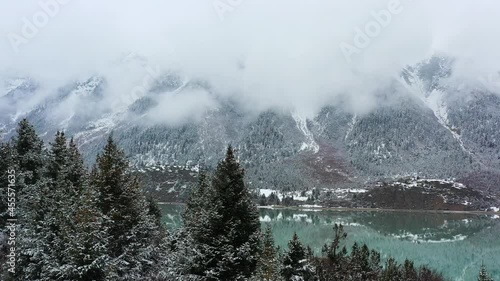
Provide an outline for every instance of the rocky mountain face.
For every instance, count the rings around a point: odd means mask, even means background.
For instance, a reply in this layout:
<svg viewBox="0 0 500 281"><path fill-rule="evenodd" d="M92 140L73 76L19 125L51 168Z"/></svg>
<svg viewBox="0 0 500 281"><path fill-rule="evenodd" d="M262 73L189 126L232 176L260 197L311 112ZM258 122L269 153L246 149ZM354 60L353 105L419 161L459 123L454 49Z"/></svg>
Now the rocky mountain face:
<svg viewBox="0 0 500 281"><path fill-rule="evenodd" d="M367 114L357 114L347 111L341 102L325 107L312 119L308 119L296 112L269 110L255 114L246 114L234 101L218 99L218 107L203 113L199 121L182 123L174 126L148 122L148 113L157 109L162 95L182 95L184 91L198 89L214 93L209 84L203 81L194 81L169 74L159 76L145 94L119 109L110 109L105 105L104 92L107 86L105 78L94 76L85 81L64 85L54 94L37 102L22 112L20 104L37 97L38 83L29 78L16 78L5 82L6 93L0 97L0 131L4 140L11 136L20 118L27 117L47 140L51 140L56 130L61 129L74 136L89 162L93 162L107 135L111 133L126 151L137 170L162 172L163 176L147 176L151 179L167 179L154 186L157 191L165 192L182 186L171 167L183 167L182 181L195 181L198 168L211 169L224 154L226 145L232 144L238 151L238 155L246 170L248 184L257 189L272 189L285 191L371 186L382 180L388 181L410 176L425 178L453 179L488 196L500 196L500 93L493 92L484 87L467 87L451 85L446 81L453 71L453 59L434 57L425 62L403 69L399 78L377 96L380 105ZM72 103L71 110L63 110Z"/></svg>

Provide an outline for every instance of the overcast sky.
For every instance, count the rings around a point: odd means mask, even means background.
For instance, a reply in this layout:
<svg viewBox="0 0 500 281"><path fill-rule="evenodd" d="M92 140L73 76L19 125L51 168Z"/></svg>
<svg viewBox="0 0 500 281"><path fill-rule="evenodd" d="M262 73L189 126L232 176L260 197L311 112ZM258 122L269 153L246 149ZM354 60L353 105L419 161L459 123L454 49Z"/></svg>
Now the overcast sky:
<svg viewBox="0 0 500 281"><path fill-rule="evenodd" d="M138 97L135 89L152 70L173 70L182 73L183 77L208 79L218 95L235 97L249 107L259 110L275 107L299 111L310 117L323 105L335 102L340 94L348 94L352 108L361 111L373 108L373 92L384 87L391 77L396 77L404 66L424 60L434 54L445 54L456 59L456 77L473 80L500 71L500 1L472 1L460 0L437 1L383 0L379 1L231 0L105 0L63 0L15 1L0 0L0 77L30 76L41 82L40 95L49 94L69 81L84 79L93 74L103 75L109 81L106 96L118 105L128 103ZM170 111L180 107L186 112L216 105L216 99L204 91L197 91L180 98L169 98L162 102ZM123 62L132 53L145 59ZM360 42L360 36L368 40Z"/></svg>

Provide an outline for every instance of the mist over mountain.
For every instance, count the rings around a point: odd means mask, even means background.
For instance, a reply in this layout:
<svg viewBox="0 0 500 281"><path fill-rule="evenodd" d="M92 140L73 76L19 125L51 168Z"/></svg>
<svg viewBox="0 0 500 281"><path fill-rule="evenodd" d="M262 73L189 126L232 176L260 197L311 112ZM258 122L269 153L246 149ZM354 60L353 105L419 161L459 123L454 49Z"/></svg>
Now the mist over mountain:
<svg viewBox="0 0 500 281"><path fill-rule="evenodd" d="M500 114L500 97L485 86L478 85L450 84L449 79L454 69L454 59L434 56L422 62L402 69L399 78L391 80L373 96L378 106L366 113L355 113L349 109L347 97L332 105L325 104L315 116L310 118L296 110L270 109L261 112L249 111L235 99L219 97L209 81L191 79L175 73L163 73L155 79L141 96L115 111L106 101L108 82L105 77L91 76L86 80L61 86L55 95L44 100L27 112L4 111L1 117L5 139L11 135L19 118L26 117L33 122L43 136L50 140L57 130L64 130L75 138L90 164L111 132L125 149L137 169L143 167L166 166L214 167L229 143L238 149L240 158L246 169L249 184L257 188L271 188L279 190L301 190L362 185L367 182L411 176L459 180L491 194L498 194L497 184L500 177L500 152L498 146ZM1 97L2 104L10 104L12 108L24 100L35 96L39 83L30 78L18 78L10 81L11 87L7 94ZM207 99L213 99L211 107L198 109L193 113L181 106L168 104L173 100L183 100L183 107L191 101L195 107L206 100L195 97L196 93L205 93ZM160 118L167 118L174 123L164 122Z"/></svg>
<svg viewBox="0 0 500 281"><path fill-rule="evenodd" d="M406 66L414 65L435 55L452 57L456 63L450 80L469 84L485 82L491 90L498 90L499 53L500 42L495 35L497 2L490 2L479 5L465 1L418 2L390 0L345 2L337 1L315 5L306 4L300 1L208 1L201 4L195 1L149 1L142 3L115 1L106 2L54 0L19 4L0 3L0 11L10 11L0 18L1 33L5 35L0 44L0 76L3 80L27 76L38 82L37 101L56 95L60 88L75 81L84 81L93 75L105 78L107 85L103 94L107 105L104 109L116 112L144 95L153 80L166 73L176 73L180 79L201 80L207 82L212 89L210 96L206 90L196 91L182 98L168 98L161 104L166 109L153 118L161 124L177 123L186 116L185 112L195 114L201 110L212 109L220 99L232 99L246 110L256 114L270 109L295 110L311 119L326 105L341 103L349 112L368 113L379 105L377 95L388 87ZM24 104L18 110L28 110L33 104Z"/></svg>

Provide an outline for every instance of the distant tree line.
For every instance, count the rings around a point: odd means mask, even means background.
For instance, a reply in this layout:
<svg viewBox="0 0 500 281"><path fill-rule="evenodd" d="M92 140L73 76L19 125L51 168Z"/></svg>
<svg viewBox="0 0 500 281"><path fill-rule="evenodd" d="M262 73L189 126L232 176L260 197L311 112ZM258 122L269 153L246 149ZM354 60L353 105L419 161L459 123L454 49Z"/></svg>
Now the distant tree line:
<svg viewBox="0 0 500 281"><path fill-rule="evenodd" d="M184 225L179 230L168 231L161 221L161 212L153 199L144 196L141 184L131 173L129 162L111 137L91 168L87 170L75 141L67 138L63 132L57 132L53 141L46 147L29 122L23 119L19 124L16 136L9 142L0 144L0 183L2 187L0 208L1 246L1 280L155 280L232 281L324 281L331 280L436 281L445 279L427 267L416 267L409 259L401 265L391 258L382 263L380 253L354 243L349 253L343 243L347 235L341 225L334 225L332 242L324 246L321 256L317 256L294 235L284 251L274 245L272 230L269 226L262 232L258 210L252 196L244 182L244 172L231 147L227 149L226 155L212 174L201 173L198 184L190 195L183 217ZM7 218L12 218L14 210L17 221L15 273L8 272L7 257L10 247L7 243ZM8 195L4 191L9 182L8 173L15 169L16 181L16 209L6 204ZM483 266L477 280L492 281Z"/></svg>

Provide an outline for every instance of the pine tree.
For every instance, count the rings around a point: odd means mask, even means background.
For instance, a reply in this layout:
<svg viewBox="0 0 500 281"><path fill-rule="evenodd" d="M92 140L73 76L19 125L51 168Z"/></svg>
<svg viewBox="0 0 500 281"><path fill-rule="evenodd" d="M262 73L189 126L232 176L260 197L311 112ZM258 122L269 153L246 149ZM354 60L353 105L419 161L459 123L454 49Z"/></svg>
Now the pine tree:
<svg viewBox="0 0 500 281"><path fill-rule="evenodd" d="M194 259L190 272L205 277L209 280L242 280L252 275L257 265L259 251L260 225L257 207L252 200L251 196L244 183L244 172L234 155L232 147L228 147L225 159L219 163L210 183L203 175L198 187L191 195L184 216L186 231L192 238L198 253Z"/></svg>
<svg viewBox="0 0 500 281"><path fill-rule="evenodd" d="M401 280L401 276L402 274L400 270L400 266L396 261L395 259L391 257L386 262L386 264L384 269L382 273L381 280L384 281L392 281Z"/></svg>
<svg viewBox="0 0 500 281"><path fill-rule="evenodd" d="M43 148L43 142L37 135L33 126L29 123L27 119L24 119L18 124L17 135L13 140L13 146L15 151L17 168L16 173L16 188L18 224L18 232L19 258L17 266L16 278L22 280L35 280L40 278L41 271L43 270L43 252L46 247L42 239L45 223L44 219L45 213L49 204L45 199L50 190L50 182L44 177L46 166L46 154Z"/></svg>
<svg viewBox="0 0 500 281"><path fill-rule="evenodd" d="M489 275L484 264L482 264L480 270L479 275L477 280L480 281L493 281L493 280Z"/></svg>
<svg viewBox="0 0 500 281"><path fill-rule="evenodd" d="M67 139L64 133L57 131L54 142L51 144L47 172L47 177L50 181L50 192L44 195L44 201L46 204L42 226L44 230L40 234L38 239L42 241L46 245L44 266L41 276L48 280L61 278L67 274L65 270L68 268L66 259L68 244L74 242L68 239L77 229L74 228L80 223L75 221L74 214L81 204L87 204L87 201L82 201L85 197L81 188L83 186L75 186L71 179L72 173L84 174L84 168L73 166ZM73 157L81 157L78 151L73 151ZM81 179L75 184L82 184Z"/></svg>
<svg viewBox="0 0 500 281"><path fill-rule="evenodd" d="M296 233L294 233L292 240L289 241L288 246L288 250L284 256L282 272L281 273L286 281L305 281L316 280L315 269L311 265L308 260L307 252L305 248L300 241Z"/></svg>
<svg viewBox="0 0 500 281"><path fill-rule="evenodd" d="M27 186L26 190L29 191L26 206L26 223L27 229L25 238L29 239L26 245L28 249L36 249L37 252L32 255L27 255L29 263L26 267L25 273L31 278L36 278L42 280L55 280L63 277L64 261L64 252L66 249L66 241L63 231L63 229L74 224L70 219L70 215L77 205L78 195L72 184L69 180L69 153L67 145L67 141L64 133L57 132L55 140L51 145L48 158L46 171L38 181L32 185Z"/></svg>
<svg viewBox="0 0 500 281"><path fill-rule="evenodd" d="M130 203L130 200L124 197L125 193L128 189L138 189L138 186L131 187L130 185L136 183L128 171L128 162L123 151L118 148L113 139L112 136L109 136L103 154L97 156L96 164L97 164L93 172L92 182L99 188L99 193L101 197L99 201L100 207L104 214L108 215L115 206L125 203ZM133 208L126 208L126 212L133 212ZM123 208L128 206L119 206Z"/></svg>
<svg viewBox="0 0 500 281"><path fill-rule="evenodd" d="M27 119L23 119L18 126L17 133L17 137L14 141L18 159L19 171L23 177L23 182L28 185L35 183L42 178L44 164L43 143L36 133L34 128Z"/></svg>
<svg viewBox="0 0 500 281"><path fill-rule="evenodd" d="M108 252L109 239L105 223L106 219L98 208L98 194L94 187L85 185L80 201L71 212L70 218L71 224L66 224L61 230L64 238L61 242L65 244L62 272L64 277L70 280L105 280L106 276L110 274L111 269L107 265L110 259Z"/></svg>
<svg viewBox="0 0 500 281"><path fill-rule="evenodd" d="M115 143L110 135L102 155L97 156L97 164L91 173L91 184L96 186L99 195L98 206L100 211L106 219L104 224L108 231L109 240L108 253L112 260L111 264L116 275L110 277L120 280L138 278L150 269L155 259L154 249L161 240L161 231L154 219L149 213L149 207L137 178L132 176L129 170L129 164L124 153Z"/></svg>
<svg viewBox="0 0 500 281"><path fill-rule="evenodd" d="M279 263L277 254L277 250L275 246L271 226L267 225L266 229L263 235L262 248L258 269L260 280L267 281L273 281L279 279Z"/></svg>
<svg viewBox="0 0 500 281"><path fill-rule="evenodd" d="M215 226L216 241L222 249L229 249L224 254L223 258L219 262L219 277L223 280L229 280L251 276L255 269L258 259L259 247L260 225L259 217L257 208L253 201L249 192L244 183L244 171L240 166L234 154L231 146L229 146L224 160L220 162L213 178L212 183L216 196L217 213L221 216L221 220L215 222Z"/></svg>
<svg viewBox="0 0 500 281"><path fill-rule="evenodd" d="M48 176L55 181L64 179L63 176L67 174L68 166L67 168L69 152L67 145L67 140L65 136L64 132L57 131L54 143L51 144L51 150L48 171Z"/></svg>
<svg viewBox="0 0 500 281"><path fill-rule="evenodd" d="M164 227L163 226L162 219L162 212L157 203L152 196L147 196L146 199L147 200L148 214L153 218L156 225L160 228Z"/></svg>
<svg viewBox="0 0 500 281"><path fill-rule="evenodd" d="M138 180L130 175L127 159L110 137L104 152L93 169L91 176L86 173L82 157L72 139L68 144L64 133L58 132L47 154L43 149L43 144L28 121L24 120L19 125L18 134L11 149L2 144L0 151L3 157L0 166L13 164L19 172L19 183L23 188L20 196L21 226L18 234L20 259L18 265L17 280L138 280L150 274L166 255L154 250L165 250L159 210L153 200L147 201L143 195ZM13 161L8 160L10 154Z"/></svg>
<svg viewBox="0 0 500 281"><path fill-rule="evenodd" d="M198 184L192 191L187 202L185 211L183 215L184 228L181 233L185 232L188 237L179 242L182 251L190 253L189 261L186 262L183 256L179 256L178 263L183 265L187 263L189 265L183 266L188 268L186 273L201 276L205 276L207 272L216 265L213 257L218 249L214 242L215 230L212 226L222 218L217 212L217 207L214 203L216 194L212 187L206 174L202 172L199 177ZM195 251L190 251L189 247L190 242L194 245ZM175 239L178 241L181 239Z"/></svg>
<svg viewBox="0 0 500 281"><path fill-rule="evenodd" d="M330 245L324 245L323 249L322 250L323 254L327 256L332 262L337 263L338 263L343 256L343 251L340 251L340 246L343 240L344 241L347 237L347 233L344 232L343 225L341 224L334 224L333 230L334 232L334 238Z"/></svg>
<svg viewBox="0 0 500 281"><path fill-rule="evenodd" d="M68 166L69 164L68 178L75 188L80 188L84 182L84 178L86 174L86 169L84 163L83 158L73 138L71 138L69 143L68 152Z"/></svg>
<svg viewBox="0 0 500 281"><path fill-rule="evenodd" d="M183 219L185 227L193 238L202 243L209 243L213 237L213 233L210 233L210 221L214 218L209 216L216 213L216 211L211 203L215 201L214 197L215 193L210 184L208 176L203 171L199 177L197 186L192 191L187 201L185 211L183 214Z"/></svg>
<svg viewBox="0 0 500 281"><path fill-rule="evenodd" d="M406 259L403 265L403 276L404 280L413 281L417 281L418 279L418 275L413 262L407 259Z"/></svg>

